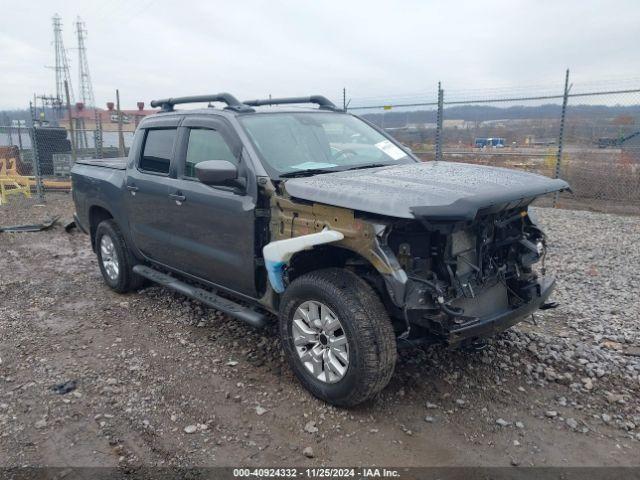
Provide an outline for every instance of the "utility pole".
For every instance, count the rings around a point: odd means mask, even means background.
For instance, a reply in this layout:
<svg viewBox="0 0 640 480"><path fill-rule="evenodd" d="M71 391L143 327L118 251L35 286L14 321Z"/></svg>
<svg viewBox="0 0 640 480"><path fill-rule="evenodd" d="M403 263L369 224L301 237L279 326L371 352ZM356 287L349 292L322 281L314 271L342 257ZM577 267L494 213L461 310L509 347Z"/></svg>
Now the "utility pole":
<svg viewBox="0 0 640 480"><path fill-rule="evenodd" d="M73 120L70 99L69 90L67 81L65 81L64 84L66 103L68 113L69 129L71 140L72 157L72 161L75 165L77 158L76 145L74 131Z"/></svg>
<svg viewBox="0 0 640 480"><path fill-rule="evenodd" d="M103 156L103 138L102 119L100 113L97 108L94 108L95 127L94 134L94 140L95 152L96 158L101 159Z"/></svg>
<svg viewBox="0 0 640 480"><path fill-rule="evenodd" d="M563 100L558 141L558 147L555 170L555 179L559 178L563 151L564 134L565 126L566 112L568 101L570 87L569 84L569 69L566 70L565 80ZM553 207L556 208L559 198L559 192L554 193Z"/></svg>
<svg viewBox="0 0 640 480"><path fill-rule="evenodd" d="M347 108L346 99L346 88L343 88L343 109L346 113Z"/></svg>
<svg viewBox="0 0 640 480"><path fill-rule="evenodd" d="M436 134L435 157L435 161L442 161L442 153L443 131L443 103L444 93L441 88L441 84L439 81L438 86L438 105L436 123Z"/></svg>
<svg viewBox="0 0 640 480"><path fill-rule="evenodd" d="M118 120L118 128L119 150L119 156L124 158L125 154L125 145L123 133L123 122L122 113L120 107L120 100L119 91L120 90L116 89L116 104Z"/></svg>
<svg viewBox="0 0 640 480"><path fill-rule="evenodd" d="M35 104L35 102L30 100L29 104L29 108L31 117L31 122L32 126L35 126L37 111L36 113L37 108ZM35 94L34 96L34 100L35 100Z"/></svg>

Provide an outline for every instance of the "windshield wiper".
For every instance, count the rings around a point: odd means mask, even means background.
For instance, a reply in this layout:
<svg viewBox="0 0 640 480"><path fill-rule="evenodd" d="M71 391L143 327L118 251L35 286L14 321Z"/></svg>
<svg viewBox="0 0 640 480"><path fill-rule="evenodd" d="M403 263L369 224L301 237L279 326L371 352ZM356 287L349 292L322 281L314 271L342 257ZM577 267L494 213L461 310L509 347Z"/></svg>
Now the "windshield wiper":
<svg viewBox="0 0 640 480"><path fill-rule="evenodd" d="M344 169L344 170L341 171L348 171L361 169L374 168L386 166L390 166L390 164L365 164L363 165L359 165Z"/></svg>
<svg viewBox="0 0 640 480"><path fill-rule="evenodd" d="M284 178L290 178L308 176L318 174L335 172L336 170L332 168L317 168L313 169L309 169L292 171L279 174L279 177Z"/></svg>
<svg viewBox="0 0 640 480"><path fill-rule="evenodd" d="M286 172L278 175L283 178L291 178L309 176L318 174L338 172L356 170L361 169L381 167L385 166L389 166L391 164L365 164L363 165L358 165L346 168L343 166L324 168L307 169L303 170Z"/></svg>

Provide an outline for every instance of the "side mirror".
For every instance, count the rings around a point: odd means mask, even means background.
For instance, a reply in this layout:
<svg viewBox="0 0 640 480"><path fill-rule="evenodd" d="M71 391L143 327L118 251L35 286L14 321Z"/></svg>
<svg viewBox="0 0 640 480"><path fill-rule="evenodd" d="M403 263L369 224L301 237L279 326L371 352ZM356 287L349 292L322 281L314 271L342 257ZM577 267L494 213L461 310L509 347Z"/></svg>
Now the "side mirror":
<svg viewBox="0 0 640 480"><path fill-rule="evenodd" d="M245 180L238 178L238 168L232 163L225 160L210 160L197 163L195 169L196 176L201 183L212 186L218 186L237 187L244 188Z"/></svg>

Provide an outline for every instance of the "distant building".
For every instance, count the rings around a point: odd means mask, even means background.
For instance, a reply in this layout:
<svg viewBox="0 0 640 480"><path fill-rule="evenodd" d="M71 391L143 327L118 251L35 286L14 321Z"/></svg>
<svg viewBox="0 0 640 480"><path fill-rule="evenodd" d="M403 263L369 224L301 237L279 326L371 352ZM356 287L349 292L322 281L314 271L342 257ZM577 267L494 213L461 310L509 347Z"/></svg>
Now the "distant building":
<svg viewBox="0 0 640 480"><path fill-rule="evenodd" d="M473 122L469 122L465 120L459 119L444 119L443 122L443 128L451 128L464 129L469 128L469 124L473 124Z"/></svg>
<svg viewBox="0 0 640 480"><path fill-rule="evenodd" d="M475 127L475 122L472 122L460 119L443 119L443 128L470 129ZM431 130L437 128L437 124L434 122L427 123L408 123L404 128L411 130Z"/></svg>
<svg viewBox="0 0 640 480"><path fill-rule="evenodd" d="M408 123L405 128L409 130L428 130L435 129L436 127L436 123Z"/></svg>
<svg viewBox="0 0 640 480"><path fill-rule="evenodd" d="M550 146L556 144L556 139L552 138L538 138L534 135L526 135L524 140L524 144L528 146Z"/></svg>
<svg viewBox="0 0 640 480"><path fill-rule="evenodd" d="M71 110L71 115L74 121L74 128L79 123L83 124L83 128L90 130L96 129L96 114L102 124L103 131L117 131L118 127L118 115L113 102L107 102L107 110L101 109L85 108L84 104L78 102ZM144 102L138 102L136 110L125 109L121 110L122 115L123 131L133 132L142 118L157 112L157 110L149 109L144 109ZM69 129L69 123L68 114L65 109L63 116L59 121L60 126Z"/></svg>

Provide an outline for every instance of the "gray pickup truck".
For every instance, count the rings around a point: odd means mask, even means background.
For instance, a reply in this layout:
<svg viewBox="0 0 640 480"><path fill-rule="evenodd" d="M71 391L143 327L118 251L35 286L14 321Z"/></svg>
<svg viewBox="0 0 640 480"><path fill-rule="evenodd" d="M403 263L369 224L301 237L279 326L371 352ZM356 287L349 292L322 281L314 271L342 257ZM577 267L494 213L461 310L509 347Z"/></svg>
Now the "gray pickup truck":
<svg viewBox="0 0 640 480"><path fill-rule="evenodd" d="M322 96L244 101L227 94L154 100L161 111L142 120L135 134L128 158L78 161L71 171L77 224L90 237L105 283L117 292L136 290L149 280L182 293L259 328L277 316L283 349L294 373L310 392L333 405L351 406L371 398L386 386L394 370L399 345L438 341L454 347L476 345L480 339L510 327L546 304L555 282L544 273L545 237L527 208L536 197L569 188L564 181L507 169L446 162L420 162L408 149L365 120L340 110ZM209 108L176 111L173 105L209 101ZM314 103L317 108L285 107L280 105ZM542 269L533 268L542 259ZM219 101L224 108L212 108Z"/></svg>

